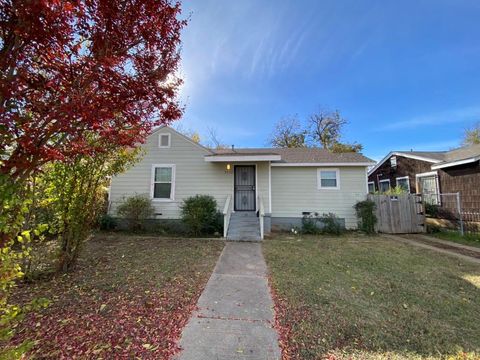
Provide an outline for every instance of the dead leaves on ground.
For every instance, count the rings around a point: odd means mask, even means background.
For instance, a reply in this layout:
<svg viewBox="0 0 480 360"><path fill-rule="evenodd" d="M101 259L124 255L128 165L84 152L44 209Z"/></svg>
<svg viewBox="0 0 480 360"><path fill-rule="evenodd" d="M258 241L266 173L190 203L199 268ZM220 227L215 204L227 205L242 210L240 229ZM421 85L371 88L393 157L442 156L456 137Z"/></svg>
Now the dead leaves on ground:
<svg viewBox="0 0 480 360"><path fill-rule="evenodd" d="M20 343L25 340L34 340L35 344L29 355L33 357L50 358L122 358L167 359L179 349L176 343L195 306L200 289L192 290L193 283L182 279L167 285L162 291L151 291L147 294L142 290L109 294L106 299L84 295L68 302L59 301L43 312L29 315L13 339L14 343Z"/></svg>

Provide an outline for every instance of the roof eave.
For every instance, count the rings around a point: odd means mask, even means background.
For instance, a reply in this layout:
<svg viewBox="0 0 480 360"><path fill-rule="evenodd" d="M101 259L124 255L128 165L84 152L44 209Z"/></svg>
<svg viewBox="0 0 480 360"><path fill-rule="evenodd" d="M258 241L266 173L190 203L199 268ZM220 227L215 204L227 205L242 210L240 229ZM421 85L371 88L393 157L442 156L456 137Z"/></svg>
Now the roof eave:
<svg viewBox="0 0 480 360"><path fill-rule="evenodd" d="M407 152L391 151L393 152L390 152L371 169L368 173L369 176L373 173L384 163L392 156L401 156L417 160L433 163L439 163L442 161L440 160L426 157L410 154Z"/></svg>
<svg viewBox="0 0 480 360"><path fill-rule="evenodd" d="M248 155L240 154L238 155L208 155L203 158L207 162L240 162L261 161L281 161L281 155Z"/></svg>
<svg viewBox="0 0 480 360"><path fill-rule="evenodd" d="M434 170L451 167L462 165L466 164L473 163L480 160L480 156L476 156L478 157L473 157L465 159L447 162L432 165L432 170Z"/></svg>
<svg viewBox="0 0 480 360"><path fill-rule="evenodd" d="M320 167L324 166L328 167L332 166L347 167L356 167L354 166L362 167L366 167L375 165L375 162L315 162L303 163L285 162L280 163L272 163L271 166L274 167Z"/></svg>

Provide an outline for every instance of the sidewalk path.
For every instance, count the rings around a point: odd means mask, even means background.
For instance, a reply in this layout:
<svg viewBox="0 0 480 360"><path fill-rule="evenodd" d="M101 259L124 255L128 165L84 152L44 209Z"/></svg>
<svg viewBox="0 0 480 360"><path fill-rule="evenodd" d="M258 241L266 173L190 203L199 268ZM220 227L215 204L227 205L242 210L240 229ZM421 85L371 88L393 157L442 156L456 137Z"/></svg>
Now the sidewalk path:
<svg viewBox="0 0 480 360"><path fill-rule="evenodd" d="M272 327L273 321L273 302L268 287L266 276L266 266L259 243L238 242L229 242L225 247L209 280L197 304L199 309L194 314L183 331L180 345L183 350L177 355L176 359L183 360L229 360L233 359L250 360L256 359L267 360L280 359L281 355L276 330Z"/></svg>

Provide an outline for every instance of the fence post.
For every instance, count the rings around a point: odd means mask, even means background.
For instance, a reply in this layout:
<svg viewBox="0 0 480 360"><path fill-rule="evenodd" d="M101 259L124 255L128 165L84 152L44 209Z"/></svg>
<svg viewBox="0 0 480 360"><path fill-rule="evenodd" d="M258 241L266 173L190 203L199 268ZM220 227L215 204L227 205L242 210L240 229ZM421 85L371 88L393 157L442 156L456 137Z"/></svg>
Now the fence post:
<svg viewBox="0 0 480 360"><path fill-rule="evenodd" d="M464 234L464 225L462 215L462 211L460 197L460 192L457 192L456 195L457 206L459 215L460 228L460 232L463 237Z"/></svg>

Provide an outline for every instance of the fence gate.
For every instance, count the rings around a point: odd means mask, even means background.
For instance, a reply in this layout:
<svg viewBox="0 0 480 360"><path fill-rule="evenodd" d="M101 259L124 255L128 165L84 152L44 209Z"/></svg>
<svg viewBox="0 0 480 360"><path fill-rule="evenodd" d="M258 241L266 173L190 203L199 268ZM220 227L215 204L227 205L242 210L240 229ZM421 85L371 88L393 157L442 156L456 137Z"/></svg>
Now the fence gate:
<svg viewBox="0 0 480 360"><path fill-rule="evenodd" d="M425 232L425 214L421 196L414 194L388 195L377 195L371 194L367 197L376 204L376 212L377 220L376 230L383 233L391 233L395 234L408 233L418 233Z"/></svg>

